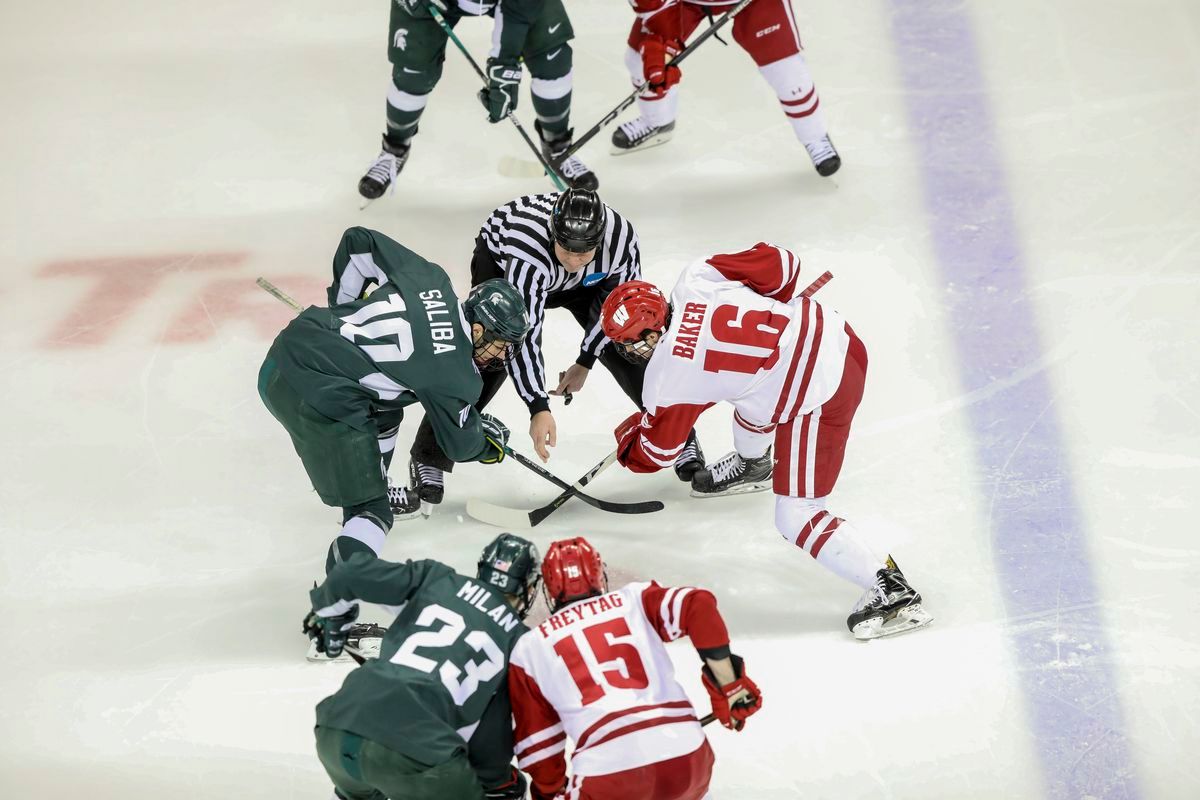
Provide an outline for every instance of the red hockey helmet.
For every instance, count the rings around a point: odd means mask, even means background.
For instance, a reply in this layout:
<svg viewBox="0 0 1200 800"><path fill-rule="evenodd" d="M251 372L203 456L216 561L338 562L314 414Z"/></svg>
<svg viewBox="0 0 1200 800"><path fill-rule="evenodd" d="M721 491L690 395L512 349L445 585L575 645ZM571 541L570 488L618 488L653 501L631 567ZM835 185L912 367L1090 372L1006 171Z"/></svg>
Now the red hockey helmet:
<svg viewBox="0 0 1200 800"><path fill-rule="evenodd" d="M543 587L548 605L552 612L567 604L583 598L599 595L607 591L607 579L600 553L582 536L570 539L553 542L548 549L542 563Z"/></svg>
<svg viewBox="0 0 1200 800"><path fill-rule="evenodd" d="M648 361L653 352L654 344L645 340L651 332L662 334L669 324L670 308L667 299L659 289L648 282L633 280L620 284L606 298L600 311L603 333L618 346L619 352L632 362Z"/></svg>

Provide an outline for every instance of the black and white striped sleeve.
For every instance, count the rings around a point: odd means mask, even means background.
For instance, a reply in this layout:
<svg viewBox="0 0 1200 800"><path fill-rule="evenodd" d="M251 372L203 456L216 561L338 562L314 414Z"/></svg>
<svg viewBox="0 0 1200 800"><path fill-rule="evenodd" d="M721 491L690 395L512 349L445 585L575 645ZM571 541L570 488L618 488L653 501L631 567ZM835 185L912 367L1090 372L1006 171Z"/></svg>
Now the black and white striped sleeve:
<svg viewBox="0 0 1200 800"><path fill-rule="evenodd" d="M603 333L600 320L602 303L618 285L627 281L641 279L640 253L637 235L631 224L615 212L606 208L609 217L606 229L605 254L608 260L607 277L601 282L590 307L588 321L576 363L590 369L604 348L610 341Z"/></svg>
<svg viewBox="0 0 1200 800"><path fill-rule="evenodd" d="M544 269L525 261L509 260L505 266L507 279L522 293L532 327L524 340L516 347L506 366L518 393L528 407L531 415L549 408L548 394L545 388L545 371L541 345L548 277Z"/></svg>

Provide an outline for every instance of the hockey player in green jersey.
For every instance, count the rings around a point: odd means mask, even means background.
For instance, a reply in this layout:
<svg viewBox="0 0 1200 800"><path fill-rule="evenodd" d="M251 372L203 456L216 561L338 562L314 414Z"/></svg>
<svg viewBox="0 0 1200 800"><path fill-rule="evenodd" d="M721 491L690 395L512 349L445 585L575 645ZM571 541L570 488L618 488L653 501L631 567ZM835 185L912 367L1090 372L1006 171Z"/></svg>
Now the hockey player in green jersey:
<svg viewBox="0 0 1200 800"><path fill-rule="evenodd" d="M507 683L508 661L540 583L539 555L533 543L508 533L496 537L481 554L474 579L432 560L392 563L358 554L334 567L310 596L313 610L303 624L319 648L335 658L343 648L362 601L400 608L398 615L385 634L378 659L369 659L348 675L340 690L317 705L316 744L318 755L341 798L348 800L517 800L525 796L525 779L511 765L514 747Z"/></svg>
<svg viewBox="0 0 1200 800"><path fill-rule="evenodd" d="M451 28L465 17L494 16L491 48L485 68L489 84L478 93L491 123L498 123L516 108L524 65L531 75L530 91L543 153L549 162L559 162L556 168L571 187L596 189L599 180L577 156L562 158L571 145L573 132L569 124L573 79L572 26L562 0L395 0L390 5L388 58L392 65L392 81L387 94L387 124L381 150L358 183L359 192L365 199L379 198L390 188L409 157L412 142L429 97L442 75L448 36L431 14L430 5L435 6Z"/></svg>
<svg viewBox="0 0 1200 800"><path fill-rule="evenodd" d="M326 569L358 552L377 556L396 516L415 516L421 501L401 488L389 489L386 475L405 408L419 402L436 433L437 441L455 461L499 462L504 456L509 430L497 419L474 410L482 385L480 369L502 369L509 348L525 337L530 325L522 297L508 281L496 280L475 287L461 306L445 271L379 232L356 226L345 231L333 259L333 282L328 291L329 307L308 307L276 337L260 370L258 390L267 408L287 430L316 492L325 504L343 509L343 527L329 548Z"/></svg>

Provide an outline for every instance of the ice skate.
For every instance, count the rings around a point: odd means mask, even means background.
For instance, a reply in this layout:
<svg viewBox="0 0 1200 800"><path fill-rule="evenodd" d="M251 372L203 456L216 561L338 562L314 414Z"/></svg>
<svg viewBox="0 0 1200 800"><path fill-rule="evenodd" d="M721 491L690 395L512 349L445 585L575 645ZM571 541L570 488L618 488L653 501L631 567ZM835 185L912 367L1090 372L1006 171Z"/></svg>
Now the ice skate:
<svg viewBox="0 0 1200 800"><path fill-rule="evenodd" d="M659 126L655 126L648 122L644 116L639 116L632 120L621 124L619 128L614 132L611 139L613 147L612 153L618 155L630 153L636 150L644 150L667 142L672 138L675 125L674 121Z"/></svg>
<svg viewBox="0 0 1200 800"><path fill-rule="evenodd" d="M749 493L768 490L772 487L773 462L771 447L763 455L752 459L744 459L734 451L713 464L696 472L691 481L693 497L713 497Z"/></svg>
<svg viewBox="0 0 1200 800"><path fill-rule="evenodd" d="M382 640L386 632L386 628L379 625L368 623L355 623L348 634L346 649L335 659L331 659L324 653L318 651L315 640L310 641L309 649L306 655L307 660L314 663L338 661L351 661L352 657L349 652L351 648L363 658L378 658Z"/></svg>
<svg viewBox="0 0 1200 800"><path fill-rule="evenodd" d="M593 190L598 188L598 180L592 171L577 156L572 156L559 163L558 161L571 147L573 131L569 129L553 139L548 139L539 121L535 121L535 126L542 140L543 155L550 164L556 168L560 175L571 188Z"/></svg>
<svg viewBox="0 0 1200 800"><path fill-rule="evenodd" d="M426 507L415 489L407 487L400 487L392 485L389 479L388 494L388 501L394 517L394 523L414 519L422 515L428 517L432 507L427 512Z"/></svg>
<svg viewBox="0 0 1200 800"><path fill-rule="evenodd" d="M382 143L382 150L370 165L358 184L358 192L368 202L379 198L392 187L398 174L403 168L409 156L410 145L393 145L384 135Z"/></svg>
<svg viewBox="0 0 1200 800"><path fill-rule="evenodd" d="M923 609L921 597L909 584L894 560L889 555L886 567L877 572L875 582L862 596L846 621L849 628L857 640L868 640L903 633L927 625L934 618Z"/></svg>
<svg viewBox="0 0 1200 800"><path fill-rule="evenodd" d="M805 147L818 173L824 177L828 177L837 172L841 165L841 159L829 136L825 135L814 143L806 143Z"/></svg>
<svg viewBox="0 0 1200 800"><path fill-rule="evenodd" d="M444 471L438 467L410 460L409 465L410 485L422 502L435 505L442 503L444 496Z"/></svg>
<svg viewBox="0 0 1200 800"><path fill-rule="evenodd" d="M674 472L682 482L691 482L696 473L705 467L704 456L694 428L689 434L683 449L677 457L674 463Z"/></svg>

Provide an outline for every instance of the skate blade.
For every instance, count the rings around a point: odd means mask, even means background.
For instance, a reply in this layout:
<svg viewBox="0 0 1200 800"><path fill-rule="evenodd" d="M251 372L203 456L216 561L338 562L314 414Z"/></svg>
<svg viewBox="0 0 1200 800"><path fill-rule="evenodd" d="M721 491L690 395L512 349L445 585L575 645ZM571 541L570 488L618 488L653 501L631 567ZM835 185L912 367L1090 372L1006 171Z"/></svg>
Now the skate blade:
<svg viewBox="0 0 1200 800"><path fill-rule="evenodd" d="M905 633L925 626L933 621L933 617L919 604L913 604L898 610L892 617L882 617L865 620L857 624L852 631L855 638L860 641L866 641Z"/></svg>
<svg viewBox="0 0 1200 800"><path fill-rule="evenodd" d="M774 486L772 482L739 485L720 492L700 492L694 489L690 493L692 497L701 498L711 498L754 493L770 490Z"/></svg>
<svg viewBox="0 0 1200 800"><path fill-rule="evenodd" d="M379 198L366 198L360 196L360 202L357 208L361 211L365 210L369 206Z"/></svg>
<svg viewBox="0 0 1200 800"><path fill-rule="evenodd" d="M533 178L540 177L546 174L544 167L538 162L521 159L510 156L502 156L498 164L498 171L502 176L512 178Z"/></svg>
<svg viewBox="0 0 1200 800"><path fill-rule="evenodd" d="M621 148L614 145L609 149L612 155L624 155L642 151L657 146L664 144L672 138L673 132L671 133L654 135L636 146L631 148Z"/></svg>

